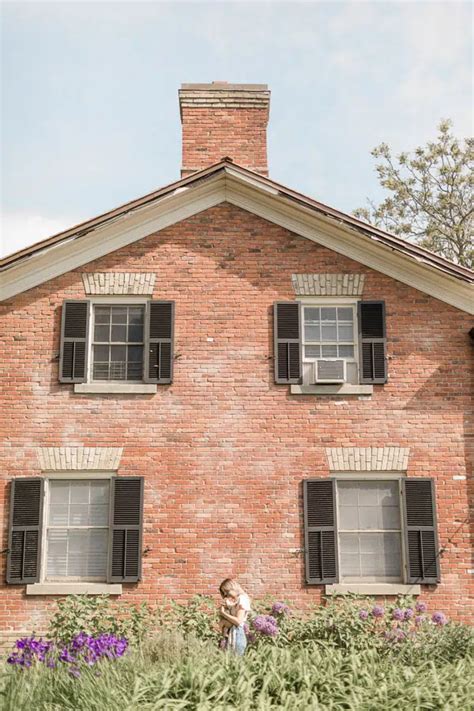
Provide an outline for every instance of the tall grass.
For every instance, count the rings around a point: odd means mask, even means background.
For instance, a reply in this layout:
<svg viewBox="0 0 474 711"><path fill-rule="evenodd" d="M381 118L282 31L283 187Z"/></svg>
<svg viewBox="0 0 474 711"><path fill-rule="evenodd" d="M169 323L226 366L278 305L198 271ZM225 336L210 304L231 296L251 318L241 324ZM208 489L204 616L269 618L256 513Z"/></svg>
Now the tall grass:
<svg viewBox="0 0 474 711"><path fill-rule="evenodd" d="M0 680L0 707L6 711L136 711L180 709L202 711L264 711L268 709L326 711L429 711L434 710L465 711L474 705L474 662L469 656L452 662L419 659L408 667L401 658L381 656L376 650L350 651L317 642L280 648L276 646L249 650L243 659L223 654L207 643L191 637L185 639L178 634L164 633L122 659L83 671L79 679L72 678L64 669L50 670L42 666L23 671L6 670Z"/></svg>

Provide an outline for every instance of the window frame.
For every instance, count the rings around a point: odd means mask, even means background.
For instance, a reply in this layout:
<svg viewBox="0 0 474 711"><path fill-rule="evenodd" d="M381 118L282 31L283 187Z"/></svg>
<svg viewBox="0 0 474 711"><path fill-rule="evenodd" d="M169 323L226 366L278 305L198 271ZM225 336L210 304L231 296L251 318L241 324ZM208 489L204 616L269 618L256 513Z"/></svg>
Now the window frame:
<svg viewBox="0 0 474 711"><path fill-rule="evenodd" d="M404 472L382 472L374 471L368 477L366 472L339 472L336 476L332 477L335 481L335 498L337 545L337 559L339 575L339 583L343 585L355 585L406 584L407 578L407 558L405 536L405 528L402 483L406 476ZM364 483L388 481L397 482L400 519L400 579L387 576L375 576L356 578L344 575L341 563L341 549L339 536L342 531L339 524L339 482L351 481ZM376 532L380 529L367 529L368 532ZM389 530L395 532L395 528Z"/></svg>
<svg viewBox="0 0 474 711"><path fill-rule="evenodd" d="M116 474L115 472L67 471L49 473L43 477L44 481L44 495L42 517L42 526L41 549L40 566L38 583L48 585L59 585L79 583L107 583L111 552L110 545L110 537L112 502L112 491L111 480ZM50 495L50 481L98 481L100 480L106 480L110 482L109 497L109 519L107 529L107 554L106 573L104 577L80 576L48 577L47 571L48 565L48 553L47 549ZM93 526L80 528L97 528Z"/></svg>
<svg viewBox="0 0 474 711"><path fill-rule="evenodd" d="M318 360L342 360L347 363L355 363L359 375L359 340L358 317L358 303L359 299L352 297L339 297L335 296L315 297L301 297L297 300L301 303L301 323L300 327L301 337L301 348L302 352L301 357L303 364L310 364L314 363ZM324 308L337 308L339 307L352 308L353 314L353 339L351 343L341 341L341 345L352 345L354 349L354 354L352 357L338 356L324 356L307 358L305 352L306 345L312 345L306 343L305 334L305 307ZM319 345L324 345L321 340Z"/></svg>
<svg viewBox="0 0 474 711"><path fill-rule="evenodd" d="M86 378L85 383L89 385L102 386L129 386L145 384L146 318L147 320L147 305L150 300L149 298L121 295L103 295L89 298L89 318L87 338L87 361ZM143 341L139 345L143 345L142 374L141 379L131 380L126 379L118 380L97 380L93 379L93 358L94 336L94 314L95 306L120 306L124 307L135 306L142 306L144 310L144 324Z"/></svg>

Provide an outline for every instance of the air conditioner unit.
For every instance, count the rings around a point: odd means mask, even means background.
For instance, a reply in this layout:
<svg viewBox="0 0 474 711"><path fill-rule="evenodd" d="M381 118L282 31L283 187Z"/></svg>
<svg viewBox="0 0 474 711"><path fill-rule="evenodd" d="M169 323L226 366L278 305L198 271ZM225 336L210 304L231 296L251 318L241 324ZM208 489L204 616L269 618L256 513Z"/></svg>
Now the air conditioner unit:
<svg viewBox="0 0 474 711"><path fill-rule="evenodd" d="M325 383L344 383L346 380L346 362L341 359L319 359L314 362L314 382L322 384Z"/></svg>

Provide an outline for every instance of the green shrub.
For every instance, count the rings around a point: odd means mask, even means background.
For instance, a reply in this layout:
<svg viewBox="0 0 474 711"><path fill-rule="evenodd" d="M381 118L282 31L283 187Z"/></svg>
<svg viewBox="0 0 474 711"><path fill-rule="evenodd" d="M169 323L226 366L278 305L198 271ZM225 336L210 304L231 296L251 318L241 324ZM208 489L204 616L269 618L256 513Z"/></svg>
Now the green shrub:
<svg viewBox="0 0 474 711"><path fill-rule="evenodd" d="M112 634L118 637L124 637L132 644L138 644L144 637L148 630L153 628L155 615L145 602L138 606L130 603L112 603L107 595L93 596L71 595L56 602L56 609L50 620L48 630L48 637L58 644L68 644L79 632L84 632L88 635L97 636L104 633Z"/></svg>

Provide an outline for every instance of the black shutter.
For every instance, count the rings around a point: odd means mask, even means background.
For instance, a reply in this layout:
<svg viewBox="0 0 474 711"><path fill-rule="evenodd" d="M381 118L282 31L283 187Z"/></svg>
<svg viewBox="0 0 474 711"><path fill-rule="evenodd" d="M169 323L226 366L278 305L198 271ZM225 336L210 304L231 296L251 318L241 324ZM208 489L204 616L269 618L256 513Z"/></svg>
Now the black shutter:
<svg viewBox="0 0 474 711"><path fill-rule="evenodd" d="M147 307L144 371L144 381L150 383L158 383L162 384L171 383L173 378L173 365L174 349L173 345L174 335L174 301L149 301Z"/></svg>
<svg viewBox="0 0 474 711"><path fill-rule="evenodd" d="M71 301L67 300L63 302L62 313L59 376L60 382L85 382L87 365L87 342L89 318L89 300L77 300Z"/></svg>
<svg viewBox="0 0 474 711"><path fill-rule="evenodd" d="M279 384L301 383L301 362L302 358L300 325L301 317L301 305L297 302L275 302L274 307L274 352L275 382Z"/></svg>
<svg viewBox="0 0 474 711"><path fill-rule="evenodd" d="M434 481L430 479L422 479L415 478L403 480L402 485L404 512L404 527L407 562L407 582L431 584L439 582L440 578L439 553L436 518Z"/></svg>
<svg viewBox="0 0 474 711"><path fill-rule="evenodd" d="M113 477L112 482L109 548L109 568L108 581L113 582L135 582L141 579L142 524L143 514L143 477Z"/></svg>
<svg viewBox="0 0 474 711"><path fill-rule="evenodd" d="M335 481L331 479L320 479L303 481L304 491L305 559L306 563L306 581L311 584L329 584L338 582L337 541L335 487Z"/></svg>
<svg viewBox="0 0 474 711"><path fill-rule="evenodd" d="M10 584L18 584L33 583L39 581L41 544L43 502L44 480L40 478L20 478L12 480L11 486L9 536L6 581Z"/></svg>
<svg viewBox="0 0 474 711"><path fill-rule="evenodd" d="M359 363L360 383L380 384L387 382L386 338L385 301L365 301L358 303L359 354Z"/></svg>

